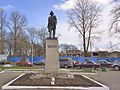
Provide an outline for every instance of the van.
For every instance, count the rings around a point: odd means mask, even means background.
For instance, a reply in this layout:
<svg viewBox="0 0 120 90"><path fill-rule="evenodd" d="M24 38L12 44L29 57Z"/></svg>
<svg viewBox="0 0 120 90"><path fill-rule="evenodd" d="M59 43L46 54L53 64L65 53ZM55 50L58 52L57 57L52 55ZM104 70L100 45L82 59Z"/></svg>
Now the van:
<svg viewBox="0 0 120 90"><path fill-rule="evenodd" d="M73 60L70 58L61 58L59 59L60 65L60 67L63 68L68 68L73 67Z"/></svg>

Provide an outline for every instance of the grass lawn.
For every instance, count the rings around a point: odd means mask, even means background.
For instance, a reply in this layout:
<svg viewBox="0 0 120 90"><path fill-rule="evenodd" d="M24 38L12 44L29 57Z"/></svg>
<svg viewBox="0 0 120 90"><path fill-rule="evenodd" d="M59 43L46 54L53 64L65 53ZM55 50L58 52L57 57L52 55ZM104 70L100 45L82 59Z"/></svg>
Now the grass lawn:
<svg viewBox="0 0 120 90"><path fill-rule="evenodd" d="M102 70L101 69L101 68L94 69L92 68L82 68L80 69L70 69L69 68L70 72L81 73L96 73Z"/></svg>
<svg viewBox="0 0 120 90"><path fill-rule="evenodd" d="M20 66L16 66L8 67L0 66L0 71L7 69L19 69L17 70L22 69L37 69L33 67L28 67Z"/></svg>
<svg viewBox="0 0 120 90"><path fill-rule="evenodd" d="M99 72L104 71L104 67L102 71L102 68L92 69L94 68L82 68L80 69L72 68L67 69L71 72L76 73L95 73ZM36 69L40 68L40 66L38 67L33 67L35 66L29 67L19 66L5 67L1 65L0 67L0 71L12 69L15 70L20 70L25 69L23 70L27 69L26 70Z"/></svg>

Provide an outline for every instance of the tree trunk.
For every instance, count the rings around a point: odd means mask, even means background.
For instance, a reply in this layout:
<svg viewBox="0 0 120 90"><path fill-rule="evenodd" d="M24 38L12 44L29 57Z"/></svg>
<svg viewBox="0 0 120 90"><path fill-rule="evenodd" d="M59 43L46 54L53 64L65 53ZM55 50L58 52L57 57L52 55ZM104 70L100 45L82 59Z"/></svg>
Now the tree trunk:
<svg viewBox="0 0 120 90"><path fill-rule="evenodd" d="M85 36L85 32L84 31L83 37L83 41L84 53L84 57L88 56L87 55L86 44Z"/></svg>

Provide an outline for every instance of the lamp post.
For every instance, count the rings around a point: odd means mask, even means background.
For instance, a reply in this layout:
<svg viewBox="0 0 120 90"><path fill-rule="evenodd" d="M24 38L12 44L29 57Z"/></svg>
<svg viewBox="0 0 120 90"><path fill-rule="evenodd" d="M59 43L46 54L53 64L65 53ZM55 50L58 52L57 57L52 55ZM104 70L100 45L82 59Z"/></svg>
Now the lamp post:
<svg viewBox="0 0 120 90"><path fill-rule="evenodd" d="M34 56L33 53L33 40L32 42L32 65L33 63Z"/></svg>
<svg viewBox="0 0 120 90"><path fill-rule="evenodd" d="M34 54L33 51L34 53L33 48L34 48L33 45L33 38L32 41L32 65L33 63L34 59L33 61L34 57Z"/></svg>

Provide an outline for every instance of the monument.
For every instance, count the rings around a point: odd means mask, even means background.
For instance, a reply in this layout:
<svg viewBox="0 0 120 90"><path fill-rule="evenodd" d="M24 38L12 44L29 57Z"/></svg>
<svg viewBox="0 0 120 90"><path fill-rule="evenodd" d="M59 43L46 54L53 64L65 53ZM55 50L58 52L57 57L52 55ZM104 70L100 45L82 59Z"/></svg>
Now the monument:
<svg viewBox="0 0 120 90"><path fill-rule="evenodd" d="M50 15L48 19L48 24L47 28L48 26L49 38L54 38L55 40L55 34L57 22L57 19L52 10L50 13ZM53 37L50 36L52 35ZM53 35L51 34L53 33Z"/></svg>
<svg viewBox="0 0 120 90"><path fill-rule="evenodd" d="M52 10L50 13L50 15L48 19L48 27L47 25L48 28L49 36L46 40L46 56L45 69L47 72L51 72L58 71L60 67L59 60L58 44L58 40L55 36L56 27L57 23L57 19Z"/></svg>

